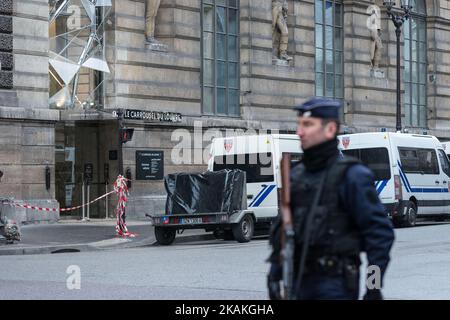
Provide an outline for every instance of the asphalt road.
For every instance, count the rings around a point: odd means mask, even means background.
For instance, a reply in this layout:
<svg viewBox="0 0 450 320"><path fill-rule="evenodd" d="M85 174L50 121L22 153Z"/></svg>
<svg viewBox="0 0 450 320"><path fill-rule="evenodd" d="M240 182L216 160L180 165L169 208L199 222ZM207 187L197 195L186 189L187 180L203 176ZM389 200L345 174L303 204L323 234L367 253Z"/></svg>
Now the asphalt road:
<svg viewBox="0 0 450 320"><path fill-rule="evenodd" d="M136 249L43 255L0 256L0 300L7 299L186 299L190 300L203 299L267 299L265 277L269 266L265 261L269 253L267 238L262 238L243 245L233 241L208 240L191 242L177 243L169 247L152 246ZM450 224L436 224L396 230L397 239L392 254L392 262L386 275L384 293L386 299L450 299ZM70 276L66 271L71 264L80 268L80 289L68 290L66 281Z"/></svg>

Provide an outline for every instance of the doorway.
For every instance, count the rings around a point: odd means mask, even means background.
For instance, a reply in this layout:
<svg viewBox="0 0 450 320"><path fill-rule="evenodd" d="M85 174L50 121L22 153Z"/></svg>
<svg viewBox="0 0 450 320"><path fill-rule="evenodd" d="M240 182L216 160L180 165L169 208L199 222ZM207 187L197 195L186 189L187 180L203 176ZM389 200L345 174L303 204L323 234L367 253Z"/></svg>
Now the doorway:
<svg viewBox="0 0 450 320"><path fill-rule="evenodd" d="M117 123L113 121L66 121L56 124L55 141L55 176L56 198L62 208L76 207L83 203L83 189L85 197L84 201L93 200L112 190L113 177L117 171ZM106 202L104 198L89 206L89 218L106 218ZM82 219L82 208L71 211L61 212L61 219ZM108 207L109 216L113 215L113 202L109 196Z"/></svg>

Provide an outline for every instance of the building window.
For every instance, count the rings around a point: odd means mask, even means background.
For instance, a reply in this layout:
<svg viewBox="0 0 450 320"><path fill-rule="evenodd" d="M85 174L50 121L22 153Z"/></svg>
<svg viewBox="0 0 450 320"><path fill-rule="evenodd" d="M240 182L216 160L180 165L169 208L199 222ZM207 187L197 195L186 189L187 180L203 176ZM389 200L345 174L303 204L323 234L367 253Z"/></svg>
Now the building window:
<svg viewBox="0 0 450 320"><path fill-rule="evenodd" d="M204 114L210 114L236 116L240 115L239 54L239 0L202 0L202 54L203 58L202 75L202 109Z"/></svg>
<svg viewBox="0 0 450 320"><path fill-rule="evenodd" d="M315 41L316 53L315 57L316 85L316 95L332 98L343 99L344 95L343 78L343 8L342 1L334 0L315 0Z"/></svg>
<svg viewBox="0 0 450 320"><path fill-rule="evenodd" d="M110 73L110 69L106 60L105 31L108 26L107 20L112 8L106 1L103 5L96 5L91 1L76 2L61 0L52 0L48 2L50 15L49 26L49 104L50 108L69 109L76 107L104 108L104 83Z"/></svg>
<svg viewBox="0 0 450 320"><path fill-rule="evenodd" d="M426 14L425 1L421 0L408 0L413 7L413 12L410 19L404 25L404 83L405 87L404 104L404 111L405 117L404 122L406 126L423 128L427 128L427 92L426 88L427 80L427 53L426 24Z"/></svg>

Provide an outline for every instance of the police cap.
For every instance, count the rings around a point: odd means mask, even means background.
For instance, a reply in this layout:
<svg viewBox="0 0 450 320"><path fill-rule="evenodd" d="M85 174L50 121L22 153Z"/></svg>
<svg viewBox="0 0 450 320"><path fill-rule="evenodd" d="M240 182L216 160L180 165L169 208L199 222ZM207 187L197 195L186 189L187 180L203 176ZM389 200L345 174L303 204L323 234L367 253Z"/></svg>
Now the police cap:
<svg viewBox="0 0 450 320"><path fill-rule="evenodd" d="M298 111L298 116L322 118L325 119L334 119L339 120L339 110L342 106L341 101L324 98L317 97L313 97L302 104L294 107L294 110Z"/></svg>

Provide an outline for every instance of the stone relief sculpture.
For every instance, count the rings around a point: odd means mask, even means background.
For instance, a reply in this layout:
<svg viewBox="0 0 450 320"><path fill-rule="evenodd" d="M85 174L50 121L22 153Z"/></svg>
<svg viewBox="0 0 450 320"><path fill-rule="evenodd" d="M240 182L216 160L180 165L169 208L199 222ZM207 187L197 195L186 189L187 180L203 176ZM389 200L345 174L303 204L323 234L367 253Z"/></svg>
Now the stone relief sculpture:
<svg viewBox="0 0 450 320"><path fill-rule="evenodd" d="M288 29L287 22L288 6L286 0L272 0L272 28L275 58L288 61L292 60L293 58L287 55L288 39ZM277 38L280 38L278 43Z"/></svg>
<svg viewBox="0 0 450 320"><path fill-rule="evenodd" d="M146 0L145 21L146 22L145 27L145 31L146 41L150 43L154 43L156 41L154 37L155 27L156 18L159 8L161 0Z"/></svg>
<svg viewBox="0 0 450 320"><path fill-rule="evenodd" d="M147 45L147 47L153 50L162 51L166 51L167 47L163 44L159 43L155 38L155 31L156 19L158 12L160 6L161 0L146 0L145 15L145 34Z"/></svg>
<svg viewBox="0 0 450 320"><path fill-rule="evenodd" d="M371 59L371 65L372 69L379 69L379 64L381 60L382 48L383 48L380 29L372 29L370 30L371 36L371 49L370 53Z"/></svg>

